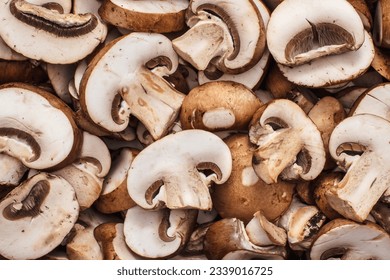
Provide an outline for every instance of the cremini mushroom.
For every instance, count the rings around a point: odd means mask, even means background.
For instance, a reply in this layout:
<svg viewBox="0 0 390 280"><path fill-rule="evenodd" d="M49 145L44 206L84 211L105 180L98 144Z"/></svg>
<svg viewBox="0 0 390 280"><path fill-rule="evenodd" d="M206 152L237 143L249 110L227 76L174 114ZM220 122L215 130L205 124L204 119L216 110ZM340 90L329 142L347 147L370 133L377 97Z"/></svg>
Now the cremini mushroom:
<svg viewBox="0 0 390 280"><path fill-rule="evenodd" d="M128 1L124 0L105 0L100 7L99 12L103 20L115 26L138 32L150 32L161 33L176 32L182 30L185 26L185 13L189 4L189 0L152 1L140 1L132 0Z"/></svg>
<svg viewBox="0 0 390 280"><path fill-rule="evenodd" d="M195 128L209 131L234 130L246 130L253 115L262 104L250 89L240 83L229 81L216 81L201 85L192 89L188 95L184 98L180 114L180 121L183 129L188 129Z"/></svg>
<svg viewBox="0 0 390 280"><path fill-rule="evenodd" d="M189 5L187 13L187 25L191 28L185 34L173 40L173 46L180 57L191 64L198 70L206 70L210 63L225 73L236 74L241 73L249 69L259 61L265 49L265 27L260 13L254 1L248 0L238 2L233 0L223 1L192 0Z"/></svg>
<svg viewBox="0 0 390 280"><path fill-rule="evenodd" d="M1 229L0 233L1 239L0 254L8 259L35 259L43 256L58 246L73 227L77 219L79 212L79 207L74 190L70 184L62 178L46 173L40 173L23 182L9 193L0 203L0 209L1 217L0 221Z"/></svg>
<svg viewBox="0 0 390 280"><path fill-rule="evenodd" d="M287 182L281 181L271 184L267 184L257 176L252 166L252 156L256 146L250 143L248 135L243 133L230 136L224 140L231 152L233 165L231 174L228 180L224 183L220 185L216 185L212 187L211 195L214 207L222 218L237 218L245 223L250 221L255 213L261 210L266 218L272 221L277 220L288 208L292 200L295 184Z"/></svg>
<svg viewBox="0 0 390 280"><path fill-rule="evenodd" d="M361 224L345 219L335 219L324 225L318 234L310 250L310 258L314 260L334 259L351 260L388 260L390 257L390 238L388 233L383 230L380 226L370 222L366 222Z"/></svg>
<svg viewBox="0 0 390 280"><path fill-rule="evenodd" d="M0 91L0 151L5 153L18 159L26 166L30 168L40 169L44 169L64 166L74 161L82 141L82 135L77 126L73 118L73 111L63 103L60 99L49 93L31 85L14 83L1 86ZM34 108L34 115L31 114L31 108Z"/></svg>
<svg viewBox="0 0 390 280"><path fill-rule="evenodd" d="M226 144L217 136L210 132L196 129L191 130L186 130L168 135L162 138L143 149L134 159L129 170L127 180L128 191L131 198L140 206L146 209L153 209L165 207L172 209L183 208L194 208L202 210L212 210L212 203L209 191L209 187L211 183L222 184L228 179L231 173L232 165L232 160L230 151ZM142 176L147 172L149 176Z"/></svg>
<svg viewBox="0 0 390 280"><path fill-rule="evenodd" d="M178 63L178 58L168 38L160 34L135 32L119 38L111 42L100 51L89 64L87 69L82 78L80 89L80 99L81 107L91 121L109 131L116 132L122 131L128 126L130 114L138 118L146 127L155 140L167 133L168 129L178 116L184 95L173 88L161 77L170 74L176 70Z"/></svg>
<svg viewBox="0 0 390 280"><path fill-rule="evenodd" d="M387 135L390 134L390 122L380 117L369 114L358 114L345 119L337 125L331 135L329 143L329 151L340 167L346 171L345 176L333 189L329 190L326 194L330 206L346 218L361 222L365 220L373 207L377 202L388 187L390 182L388 177L389 159L387 156L387 150L390 140Z"/></svg>
<svg viewBox="0 0 390 280"><path fill-rule="evenodd" d="M27 57L52 63L66 64L75 62L85 57L93 51L105 38L107 31L106 27L95 15L89 14L62 14L45 6L35 5L23 0L16 0L8 1L4 0L0 2L0 19L3 23L0 28L0 35L7 44L11 48Z"/></svg>
<svg viewBox="0 0 390 280"><path fill-rule="evenodd" d="M318 129L315 125L299 106L290 100L282 99L277 99L268 103L262 107L254 114L249 131L250 141L259 147L254 151L252 161L255 172L260 178L268 184L277 182L279 176L288 180L297 179L312 180L318 176L323 169L325 162L325 150L321 135Z"/></svg>
<svg viewBox="0 0 390 280"><path fill-rule="evenodd" d="M192 232L196 222L197 211L193 209L178 209L174 210L166 209L162 209L155 211L145 210L138 206L135 206L127 210L124 222L124 234L126 243L133 252L142 257L155 259L172 257L177 254L183 249L189 238Z"/></svg>

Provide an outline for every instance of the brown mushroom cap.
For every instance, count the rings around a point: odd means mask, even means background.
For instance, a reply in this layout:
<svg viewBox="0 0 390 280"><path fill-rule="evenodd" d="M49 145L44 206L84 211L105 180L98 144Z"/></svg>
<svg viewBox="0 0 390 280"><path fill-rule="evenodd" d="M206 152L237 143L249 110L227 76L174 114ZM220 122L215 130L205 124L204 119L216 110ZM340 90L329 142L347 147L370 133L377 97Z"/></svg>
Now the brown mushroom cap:
<svg viewBox="0 0 390 280"><path fill-rule="evenodd" d="M259 178L254 171L252 165L252 155L256 147L250 143L248 135L242 134L239 134L228 137L225 141L231 151L233 163L232 172L228 180L223 184L213 187L211 194L214 207L222 218L236 218L241 220L246 224L252 219L255 212L261 210L266 218L273 221L280 217L288 208L292 200L295 184L283 181L273 184L267 184Z"/></svg>
<svg viewBox="0 0 390 280"><path fill-rule="evenodd" d="M184 98L180 115L180 120L183 129L188 129L195 128L211 131L230 130L241 130L246 129L254 113L262 104L250 89L240 83L228 81L216 81L203 84L191 90L189 94Z"/></svg>

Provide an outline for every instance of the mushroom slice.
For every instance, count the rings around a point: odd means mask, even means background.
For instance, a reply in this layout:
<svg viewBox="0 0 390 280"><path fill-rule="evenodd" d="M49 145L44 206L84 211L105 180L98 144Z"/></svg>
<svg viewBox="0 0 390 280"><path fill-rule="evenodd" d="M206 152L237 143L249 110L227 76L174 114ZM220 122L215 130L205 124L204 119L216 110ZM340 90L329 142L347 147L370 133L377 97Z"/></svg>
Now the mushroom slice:
<svg viewBox="0 0 390 280"><path fill-rule="evenodd" d="M386 48L390 48L390 20L388 16L388 14L390 11L390 5L389 1L379 0L376 6L376 8L374 20L373 35L374 41L376 46Z"/></svg>
<svg viewBox="0 0 390 280"><path fill-rule="evenodd" d="M304 180L311 180L317 177L323 169L325 162L325 154L324 145L319 130L299 106L290 100L282 99L277 99L260 108L253 117L249 132L250 141L259 147L254 152L252 161L254 170L259 177L268 184L277 182L279 176L288 180L300 178Z"/></svg>
<svg viewBox="0 0 390 280"><path fill-rule="evenodd" d="M142 257L155 259L172 257L177 254L183 249L191 234L196 222L197 210L186 210L176 209L178 210L163 209L156 211L151 211L145 210L138 206L130 208L127 212L124 223L124 233L126 243L133 252Z"/></svg>
<svg viewBox="0 0 390 280"><path fill-rule="evenodd" d="M390 121L390 83L384 83L377 85L370 89L365 91L355 102L349 113L350 115L367 114L372 114L383 118Z"/></svg>
<svg viewBox="0 0 390 280"><path fill-rule="evenodd" d="M361 222L365 220L373 207L377 202L388 187L390 183L390 179L388 175L390 162L387 155L390 139L390 122L378 116L367 114L359 114L345 119L333 130L329 143L329 150L331 155L337 162L339 166L347 172L343 179L338 183L336 187L328 191L326 195L330 206L346 218Z"/></svg>
<svg viewBox="0 0 390 280"><path fill-rule="evenodd" d="M58 168L74 161L81 143L82 136L73 118L73 112L62 101L51 94L36 87L24 84L15 84L4 84L0 89L0 151L17 158L27 167L37 169ZM30 114L33 107L34 114Z"/></svg>
<svg viewBox="0 0 390 280"><path fill-rule="evenodd" d="M70 104L72 103L72 97L69 91L69 82L73 79L76 68L76 64L47 64L46 68L47 70L47 74L50 80L52 86L56 93L65 103Z"/></svg>
<svg viewBox="0 0 390 280"><path fill-rule="evenodd" d="M226 182L220 185L213 186L211 194L214 207L222 218L236 218L242 221L246 224L252 219L255 213L261 210L266 218L272 221L277 220L288 208L292 200L295 184L288 182L282 181L272 184L267 184L257 176L252 166L252 156L256 146L250 143L249 138L247 134L236 134L229 137L224 140L231 152L233 165L231 174Z"/></svg>
<svg viewBox="0 0 390 280"><path fill-rule="evenodd" d="M209 228L206 233L204 244L204 251L208 259L236 259L267 259L271 260L276 259L285 259L287 254L285 248L280 246L259 246L252 243L249 238L245 229L244 223L238 219L234 218L220 220L212 224Z"/></svg>
<svg viewBox="0 0 390 280"><path fill-rule="evenodd" d="M121 27L129 30L141 32L148 32L163 33L179 31L185 27L185 12L189 4L189 0L152 1L139 1L133 0L129 1L123 0L105 0L99 9L99 13L103 19L105 21L115 26Z"/></svg>
<svg viewBox="0 0 390 280"><path fill-rule="evenodd" d="M42 60L50 63L67 64L75 62L82 59L92 52L98 44L102 42L106 36L107 30L106 26L95 16L91 14L61 14L57 11L43 6L35 5L23 0L0 1L0 19L3 23L0 28L0 35L3 39L11 48L27 57L38 60Z"/></svg>
<svg viewBox="0 0 390 280"><path fill-rule="evenodd" d="M142 258L132 252L127 245L125 241L124 230L124 223L105 223L98 226L94 229L94 235L96 239L102 248L104 260L138 260Z"/></svg>
<svg viewBox="0 0 390 280"><path fill-rule="evenodd" d="M364 28L361 20L358 14L351 4L344 0L332 0L328 1L314 0L284 0L273 12L268 23L267 34L267 45L272 55L277 62L283 65L291 66L300 65L321 57L333 54L337 54L349 51L354 51L360 48L364 41Z"/></svg>
<svg viewBox="0 0 390 280"><path fill-rule="evenodd" d="M244 72L256 64L260 59L263 54L265 47L265 29L263 20L259 11L253 0L247 0L238 2L233 0L224 1L192 0L189 6L187 24L191 28L184 35L172 41L175 49L182 58L190 63L199 70L204 70L212 59L218 69L225 73L236 74Z"/></svg>
<svg viewBox="0 0 390 280"><path fill-rule="evenodd" d="M363 225L346 219L335 219L326 224L320 231L310 250L310 258L314 260L332 259L353 260L386 260L390 259L390 239L389 234L385 232L382 228L375 224L370 222L365 222Z"/></svg>
<svg viewBox="0 0 390 280"><path fill-rule="evenodd" d="M28 168L23 165L21 161L4 153L0 153L0 186L17 186L20 182L20 181L28 169Z"/></svg>
<svg viewBox="0 0 390 280"><path fill-rule="evenodd" d="M242 130L246 129L253 115L262 104L250 89L240 83L229 81L214 81L194 88L190 92L184 99L180 114L180 119L183 129L188 129L193 128L202 129L210 131L233 130Z"/></svg>
<svg viewBox="0 0 390 280"><path fill-rule="evenodd" d="M127 181L128 191L131 198L141 207L147 209L153 209L160 208L164 206L171 209L184 208L193 208L203 210L212 210L212 203L208 187L213 181L217 184L222 184L229 178L232 167L232 160L230 151L226 144L217 136L210 132L194 129L181 131L164 137L146 147L135 157L128 173ZM147 172L148 176L143 175Z"/></svg>
<svg viewBox="0 0 390 280"><path fill-rule="evenodd" d="M358 50L346 52L340 54L323 57L313 60L309 63L304 64L292 67L280 64L278 66L283 74L290 82L307 87L323 87L341 84L352 80L366 72L374 58L375 50L370 34L365 31L365 38L362 46ZM343 1L335 1L338 3Z"/></svg>
<svg viewBox="0 0 390 280"><path fill-rule="evenodd" d="M305 250L309 249L312 243L314 238L320 229L325 223L326 217L316 206L311 205L307 205L303 203L295 196L289 208L280 219L278 222L279 226L286 230L287 232L288 243L293 250Z"/></svg>
<svg viewBox="0 0 390 280"><path fill-rule="evenodd" d="M128 209L136 205L134 201L130 197L127 190L127 175L131 165L135 157L140 151L134 149L125 147L113 154L113 159L110 171L104 179L103 184L102 191L98 199L95 204L95 206L100 212L105 213L113 213L123 211Z"/></svg>
<svg viewBox="0 0 390 280"><path fill-rule="evenodd" d="M89 116L94 123L110 131L116 132L123 131L128 125L130 113L138 118L146 127L155 140L164 135L175 120L179 112L184 96L169 85L162 77L175 72L178 64L178 59L168 38L160 34L135 32L119 38L111 42L100 51L90 63L82 79L80 89L80 99L81 107Z"/></svg>
<svg viewBox="0 0 390 280"><path fill-rule="evenodd" d="M25 181L9 193L0 203L0 211L1 215L0 224L1 229L0 234L1 245L0 248L0 254L6 258L11 259L35 259L41 257L51 251L61 243L65 236L69 233L76 221L79 213L79 206L77 202L73 188L67 181L59 177L45 173L40 173Z"/></svg>

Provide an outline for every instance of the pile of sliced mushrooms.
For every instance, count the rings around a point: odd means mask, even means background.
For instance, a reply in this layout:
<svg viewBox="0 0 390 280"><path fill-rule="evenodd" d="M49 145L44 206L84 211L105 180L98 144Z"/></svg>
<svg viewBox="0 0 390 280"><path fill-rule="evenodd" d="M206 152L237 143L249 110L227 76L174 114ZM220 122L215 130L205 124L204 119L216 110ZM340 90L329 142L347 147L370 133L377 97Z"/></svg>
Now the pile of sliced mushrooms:
<svg viewBox="0 0 390 280"><path fill-rule="evenodd" d="M0 258L9 259L113 260L146 259L313 259L390 259L390 1L386 0L144 0L0 0Z"/></svg>

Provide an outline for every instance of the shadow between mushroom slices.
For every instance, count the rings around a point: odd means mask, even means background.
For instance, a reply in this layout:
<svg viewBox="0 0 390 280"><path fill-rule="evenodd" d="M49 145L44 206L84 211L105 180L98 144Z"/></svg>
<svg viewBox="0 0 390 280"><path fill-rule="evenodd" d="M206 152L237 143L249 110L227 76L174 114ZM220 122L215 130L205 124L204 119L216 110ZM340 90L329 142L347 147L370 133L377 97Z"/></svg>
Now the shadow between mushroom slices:
<svg viewBox="0 0 390 280"><path fill-rule="evenodd" d="M58 169L74 161L81 146L82 136L73 119L73 112L59 99L53 95L36 87L30 85L17 83L2 85L0 89L0 151L17 158L27 167L37 169ZM34 108L34 115L31 114L31 108Z"/></svg>
<svg viewBox="0 0 390 280"><path fill-rule="evenodd" d="M128 191L131 198L141 207L147 209L155 209L166 207L172 209L187 208L193 208L203 210L211 210L212 203L209 191L209 187L212 182L219 184L224 183L230 175L232 167L232 160L230 151L226 144L216 135L206 131L193 129L181 131L164 137L146 147L135 157L128 173L127 181ZM144 176L146 171L148 176Z"/></svg>
<svg viewBox="0 0 390 280"><path fill-rule="evenodd" d="M1 225L0 238L2 244L0 247L0 254L9 259L35 259L41 257L49 252L59 245L72 228L76 221L79 213L79 206L75 196L75 192L70 184L62 178L46 173L39 173L24 182L9 193L0 203L0 211L1 215L0 224Z"/></svg>

